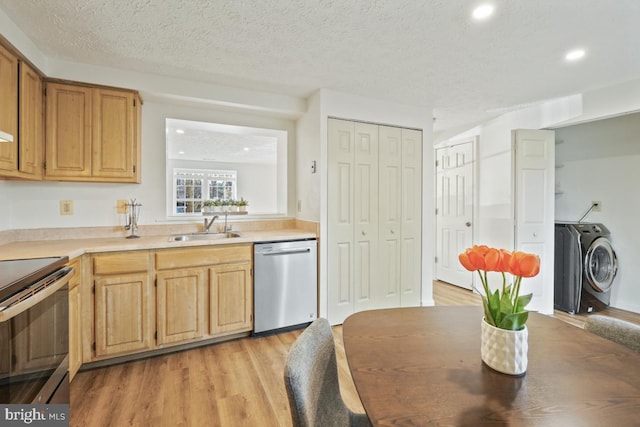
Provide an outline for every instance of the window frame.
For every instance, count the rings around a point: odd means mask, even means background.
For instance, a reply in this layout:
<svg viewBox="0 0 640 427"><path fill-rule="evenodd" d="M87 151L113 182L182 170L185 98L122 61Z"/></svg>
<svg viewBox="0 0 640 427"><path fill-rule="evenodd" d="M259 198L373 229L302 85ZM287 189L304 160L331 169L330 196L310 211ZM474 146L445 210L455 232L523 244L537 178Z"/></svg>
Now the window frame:
<svg viewBox="0 0 640 427"><path fill-rule="evenodd" d="M172 216L185 217L201 216L205 200L213 200L210 197L213 186L212 183L222 181L226 181L231 183L231 196L218 199L223 200L229 200L237 198L237 170L206 169L184 168L179 168L173 168L172 189ZM178 179L201 179L200 198L178 198ZM191 200L194 204L194 212L178 212L178 203L183 201L188 204ZM199 210L197 210L196 204L199 204Z"/></svg>

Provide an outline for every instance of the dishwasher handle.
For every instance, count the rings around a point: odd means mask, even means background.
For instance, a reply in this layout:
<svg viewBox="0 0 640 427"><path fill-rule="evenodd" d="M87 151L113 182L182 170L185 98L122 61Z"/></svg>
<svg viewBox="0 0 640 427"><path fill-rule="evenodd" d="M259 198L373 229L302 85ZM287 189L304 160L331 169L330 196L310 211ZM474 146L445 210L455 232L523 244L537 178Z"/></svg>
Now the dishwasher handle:
<svg viewBox="0 0 640 427"><path fill-rule="evenodd" d="M293 249L281 249L273 251L264 252L260 252L260 255L268 256L275 255L287 255L303 253L309 253L311 252L311 248L295 248Z"/></svg>

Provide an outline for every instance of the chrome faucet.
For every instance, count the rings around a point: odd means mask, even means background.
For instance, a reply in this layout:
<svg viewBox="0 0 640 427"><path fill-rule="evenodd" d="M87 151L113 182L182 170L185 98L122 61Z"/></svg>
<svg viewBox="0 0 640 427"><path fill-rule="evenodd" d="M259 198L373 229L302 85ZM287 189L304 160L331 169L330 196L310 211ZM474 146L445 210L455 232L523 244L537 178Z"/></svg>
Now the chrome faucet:
<svg viewBox="0 0 640 427"><path fill-rule="evenodd" d="M204 217L204 232L208 233L215 220L218 218L218 215L214 215L209 222L206 217L205 219Z"/></svg>

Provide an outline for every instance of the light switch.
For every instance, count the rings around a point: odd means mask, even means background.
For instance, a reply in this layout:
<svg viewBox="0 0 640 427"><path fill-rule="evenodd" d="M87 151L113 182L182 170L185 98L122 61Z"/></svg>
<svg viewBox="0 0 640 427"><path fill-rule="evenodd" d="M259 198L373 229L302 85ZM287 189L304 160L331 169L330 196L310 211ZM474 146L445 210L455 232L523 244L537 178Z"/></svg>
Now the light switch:
<svg viewBox="0 0 640 427"><path fill-rule="evenodd" d="M312 161L311 164L311 172L312 174L316 173L316 161Z"/></svg>

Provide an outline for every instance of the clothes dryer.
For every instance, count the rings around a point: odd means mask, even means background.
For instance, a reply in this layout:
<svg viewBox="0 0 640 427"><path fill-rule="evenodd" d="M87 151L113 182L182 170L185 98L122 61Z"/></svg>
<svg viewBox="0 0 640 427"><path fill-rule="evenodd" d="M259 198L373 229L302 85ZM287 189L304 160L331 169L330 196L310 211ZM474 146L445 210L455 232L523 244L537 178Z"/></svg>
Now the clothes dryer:
<svg viewBox="0 0 640 427"><path fill-rule="evenodd" d="M589 312L601 309L609 305L611 288L616 275L618 266L617 257L610 240L610 232L603 224L595 223L555 223L555 261L554 284L554 307L570 313Z"/></svg>

